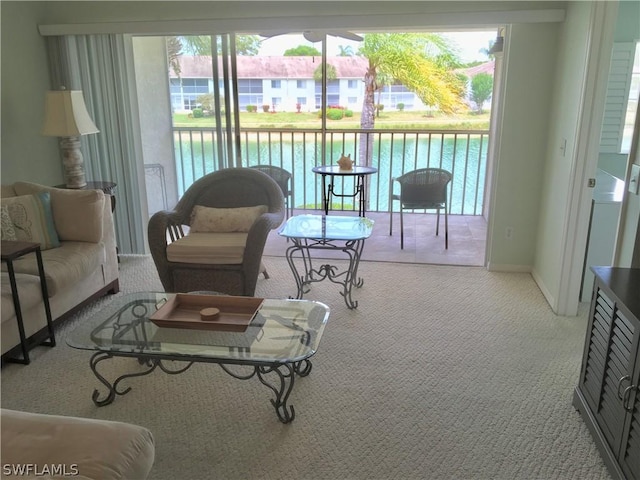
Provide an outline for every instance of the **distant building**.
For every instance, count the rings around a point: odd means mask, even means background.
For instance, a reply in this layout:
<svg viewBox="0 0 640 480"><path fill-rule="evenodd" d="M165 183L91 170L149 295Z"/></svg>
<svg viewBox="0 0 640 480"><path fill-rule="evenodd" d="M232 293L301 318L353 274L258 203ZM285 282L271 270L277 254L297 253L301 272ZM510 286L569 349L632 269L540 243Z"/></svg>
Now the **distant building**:
<svg viewBox="0 0 640 480"><path fill-rule="evenodd" d="M255 105L261 113L263 104L276 111L296 111L299 104L301 112L315 111L321 108L321 82L314 79L316 71L321 68L321 58L308 56L276 56L272 57L260 56L237 56L239 108L245 112L247 105ZM202 95L213 92L213 76L211 58L202 56L184 56L180 57L181 72L180 77L170 70L170 82L171 104L174 111L179 112L190 111L197 106L197 98ZM364 77L368 64L367 58L355 56L349 57L329 57L326 62L335 68L336 80L327 80L327 106L339 106L355 111L361 111L364 97ZM387 109L396 109L399 102L403 103L406 110L425 109L424 105L415 94L402 85L391 85L383 88L375 97L375 102L383 104ZM224 87L221 82L220 87L222 92Z"/></svg>
<svg viewBox="0 0 640 480"><path fill-rule="evenodd" d="M461 73L468 78L467 87L467 104L472 108L476 107L475 103L471 99L471 81L473 77L481 73L485 73L491 75L493 78L495 67L495 62L496 61L492 60L469 68L456 70L456 73ZM484 103L483 108L491 108L491 98Z"/></svg>

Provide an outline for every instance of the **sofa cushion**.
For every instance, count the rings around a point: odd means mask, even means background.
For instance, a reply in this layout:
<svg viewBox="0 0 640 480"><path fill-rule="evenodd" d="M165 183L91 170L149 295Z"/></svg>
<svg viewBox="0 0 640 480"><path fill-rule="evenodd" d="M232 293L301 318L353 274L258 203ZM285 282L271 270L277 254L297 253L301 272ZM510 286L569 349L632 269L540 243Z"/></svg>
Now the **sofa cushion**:
<svg viewBox="0 0 640 480"><path fill-rule="evenodd" d="M168 245L166 250L168 262L188 263L221 264L242 264L244 252L248 234L236 232L234 233L194 233L192 232L184 237Z"/></svg>
<svg viewBox="0 0 640 480"><path fill-rule="evenodd" d="M14 188L13 189L13 185L9 184L3 184L1 185L0 186L0 197L4 198L7 197L12 197L17 195Z"/></svg>
<svg viewBox="0 0 640 480"><path fill-rule="evenodd" d="M20 241L24 241L40 243L42 250L58 247L60 243L55 227L52 210L50 196L49 192L37 192L37 193L4 198L2 199L1 204L7 207L8 212L15 231L16 239Z"/></svg>
<svg viewBox="0 0 640 480"><path fill-rule="evenodd" d="M73 242L62 242L60 247L42 252L46 280L49 297L53 297L58 292L70 286L80 285L83 280L90 275L106 261L106 253L103 243ZM26 255L13 262L15 273L24 273L38 276L38 269L35 255ZM2 270L6 272L6 264L2 263Z"/></svg>
<svg viewBox="0 0 640 480"><path fill-rule="evenodd" d="M264 213L268 211L267 205L260 205L248 207L228 208L215 208L195 205L191 214L190 225L190 232L215 232L220 233L243 232L248 232L255 221Z"/></svg>
<svg viewBox="0 0 640 480"><path fill-rule="evenodd" d="M104 195L103 190L76 190L55 188L27 182L16 182L13 186L15 191L21 195L42 191L48 191L51 197L51 204L56 231L61 241L80 241L97 243L102 239Z"/></svg>
<svg viewBox="0 0 640 480"><path fill-rule="evenodd" d="M35 305L42 302L42 296L39 277L35 275L16 273L16 281L21 311L25 312ZM0 276L0 286L1 296L0 307L1 311L0 316L3 322L9 319L14 322L17 321L13 318L15 314L10 284L7 272L2 272Z"/></svg>
<svg viewBox="0 0 640 480"><path fill-rule="evenodd" d="M1 409L1 444L3 465L36 465L41 469L52 465L65 467L68 475L76 474L83 478L107 480L146 479L152 467L155 456L155 447L152 433L146 428L128 423L66 416L31 413ZM54 476L61 479L63 474Z"/></svg>

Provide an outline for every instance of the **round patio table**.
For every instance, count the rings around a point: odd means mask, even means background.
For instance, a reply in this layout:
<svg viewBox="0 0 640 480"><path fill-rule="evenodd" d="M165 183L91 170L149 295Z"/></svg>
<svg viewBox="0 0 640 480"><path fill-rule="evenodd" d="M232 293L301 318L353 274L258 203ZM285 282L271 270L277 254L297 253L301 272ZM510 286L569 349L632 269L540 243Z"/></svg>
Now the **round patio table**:
<svg viewBox="0 0 640 480"><path fill-rule="evenodd" d="M366 166L353 166L351 170L342 169L336 165L324 165L311 168L313 172L322 176L323 200L325 214L328 214L332 197L347 197L358 198L359 212L359 217L364 217L366 208L366 187L365 176L377 173L378 169L374 167ZM355 177L354 193L345 193L344 190L340 193L335 192L334 181L335 176L351 176ZM327 176L328 178L328 186L327 183Z"/></svg>

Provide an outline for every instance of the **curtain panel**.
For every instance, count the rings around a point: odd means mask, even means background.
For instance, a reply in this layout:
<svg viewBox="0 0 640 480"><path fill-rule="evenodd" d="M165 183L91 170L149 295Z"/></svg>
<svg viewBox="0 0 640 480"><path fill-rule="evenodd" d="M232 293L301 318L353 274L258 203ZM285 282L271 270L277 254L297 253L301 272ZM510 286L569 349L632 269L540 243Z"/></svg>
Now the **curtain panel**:
<svg viewBox="0 0 640 480"><path fill-rule="evenodd" d="M131 37L127 35L111 34L107 35L68 35L47 37L50 72L54 91L61 88L82 90L89 113L100 131L98 134L80 137L87 179L91 181L110 181L117 184L115 192L116 202L115 221L117 241L120 253L137 254L146 253L146 220L142 212L147 212L145 192L139 186L139 181L144 175Z"/></svg>

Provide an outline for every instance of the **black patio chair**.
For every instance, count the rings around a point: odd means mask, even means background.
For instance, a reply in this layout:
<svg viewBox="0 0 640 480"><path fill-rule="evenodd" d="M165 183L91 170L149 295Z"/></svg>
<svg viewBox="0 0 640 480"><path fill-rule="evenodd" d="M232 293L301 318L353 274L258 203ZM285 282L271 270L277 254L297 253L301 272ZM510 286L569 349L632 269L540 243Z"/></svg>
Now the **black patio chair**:
<svg viewBox="0 0 640 480"><path fill-rule="evenodd" d="M248 167L253 169L258 170L270 176L279 186L282 191L285 201L285 206L286 218L289 218L293 212L293 203L294 199L293 194L292 174L287 170L277 166L269 165L257 165Z"/></svg>
<svg viewBox="0 0 640 480"><path fill-rule="evenodd" d="M436 235L439 235L440 210L444 209L445 223L445 248L448 249L448 202L447 187L452 179L452 174L445 170L437 168L423 168L408 172L397 178L393 179L400 184L400 194L394 194L391 187L390 202L390 228L389 235L392 235L393 221L393 201L398 200L400 204L401 249L404 249L403 210L433 210L437 210L437 216Z"/></svg>

